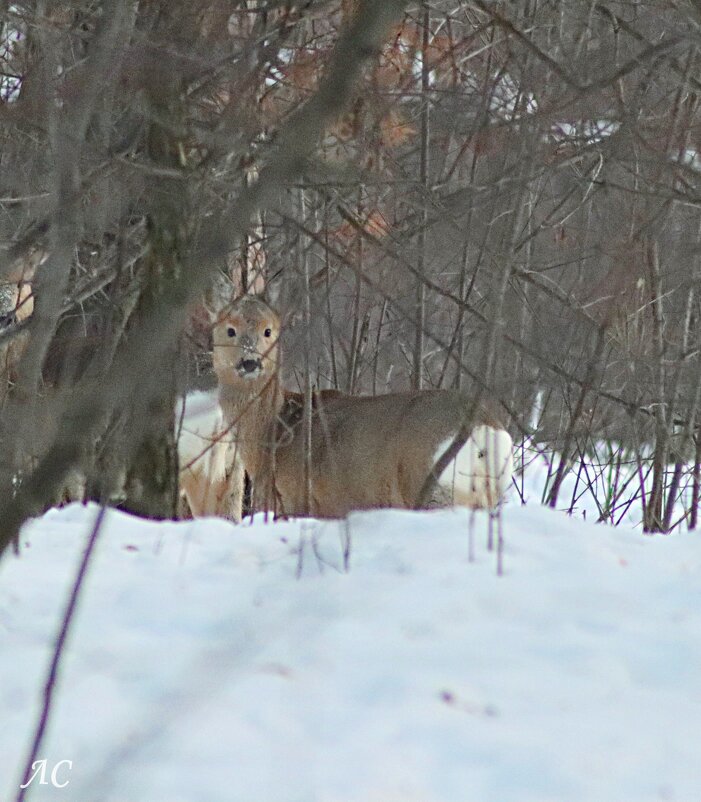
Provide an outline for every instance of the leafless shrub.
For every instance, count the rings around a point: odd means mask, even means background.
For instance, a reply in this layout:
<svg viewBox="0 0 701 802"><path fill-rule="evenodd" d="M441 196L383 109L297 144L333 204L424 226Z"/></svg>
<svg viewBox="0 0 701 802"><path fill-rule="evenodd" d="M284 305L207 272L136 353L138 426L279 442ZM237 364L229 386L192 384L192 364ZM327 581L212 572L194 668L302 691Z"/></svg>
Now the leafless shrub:
<svg viewBox="0 0 701 802"><path fill-rule="evenodd" d="M50 503L70 467L81 466L93 495L150 515L174 515L177 494L173 399L188 386L208 382L206 297L264 283L287 318L288 385L310 395L313 388L375 393L412 386L491 390L511 416L512 432L546 455L553 467L545 501L572 510L584 486L598 499L601 519L615 521L625 504L639 506L645 529L668 531L681 522L695 528L699 495L699 281L698 4L535 2L307 3L85 2L2 5L0 104L0 232L3 275L33 252L49 254L32 281L35 309L2 416L3 473L0 509L7 543L25 516ZM578 476L573 498L563 497L568 476ZM0 345L19 335L15 325L0 332Z"/></svg>

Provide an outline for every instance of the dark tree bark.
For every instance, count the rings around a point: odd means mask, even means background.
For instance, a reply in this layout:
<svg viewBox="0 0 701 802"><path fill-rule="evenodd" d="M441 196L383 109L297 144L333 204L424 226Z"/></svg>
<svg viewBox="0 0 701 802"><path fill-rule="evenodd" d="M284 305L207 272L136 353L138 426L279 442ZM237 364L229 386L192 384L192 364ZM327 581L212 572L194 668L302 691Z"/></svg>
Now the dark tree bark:
<svg viewBox="0 0 701 802"><path fill-rule="evenodd" d="M147 131L145 151L154 173L150 183L147 211L148 252L139 268L143 282L140 296L131 323L139 330L163 313L163 298L177 285L184 266L191 231L185 147L177 132L184 130L185 110L182 100L185 84L182 67L165 57L165 61L155 66L146 93L151 120ZM124 508L134 513L154 518L176 517L178 508L178 459L175 429L175 404L178 393L179 359L178 341L164 345L156 365L161 380L150 385L155 392L138 393L127 413L127 419L143 415L144 427L140 441L127 457ZM163 5L158 16L160 29L164 28L181 34L183 22L175 9Z"/></svg>

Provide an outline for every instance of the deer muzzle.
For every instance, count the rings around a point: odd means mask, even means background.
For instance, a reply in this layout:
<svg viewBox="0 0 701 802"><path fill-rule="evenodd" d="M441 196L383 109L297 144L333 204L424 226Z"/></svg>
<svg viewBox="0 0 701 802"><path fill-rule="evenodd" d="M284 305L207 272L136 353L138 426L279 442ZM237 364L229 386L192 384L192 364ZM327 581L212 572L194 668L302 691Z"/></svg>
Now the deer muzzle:
<svg viewBox="0 0 701 802"><path fill-rule="evenodd" d="M235 368L238 374L243 378L256 378L261 374L263 369L261 358L252 358L243 358L237 363Z"/></svg>

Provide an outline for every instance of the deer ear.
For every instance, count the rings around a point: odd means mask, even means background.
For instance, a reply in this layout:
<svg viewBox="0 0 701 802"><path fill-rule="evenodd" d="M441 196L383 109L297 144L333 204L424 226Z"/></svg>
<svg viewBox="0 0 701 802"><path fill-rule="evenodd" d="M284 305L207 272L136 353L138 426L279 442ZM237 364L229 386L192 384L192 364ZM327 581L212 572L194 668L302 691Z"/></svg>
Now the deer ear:
<svg viewBox="0 0 701 802"><path fill-rule="evenodd" d="M232 300L235 296L234 287L229 277L222 271L218 271L202 301L202 306L206 311L211 323L214 324L219 319L226 308L231 305Z"/></svg>
<svg viewBox="0 0 701 802"><path fill-rule="evenodd" d="M280 278L281 270L270 277L263 289L263 293L266 302L273 310L279 310L282 306L286 306L284 295L284 283Z"/></svg>
<svg viewBox="0 0 701 802"><path fill-rule="evenodd" d="M269 294L266 288L264 288L259 292L251 293L249 294L260 300L268 306L272 308L272 305Z"/></svg>

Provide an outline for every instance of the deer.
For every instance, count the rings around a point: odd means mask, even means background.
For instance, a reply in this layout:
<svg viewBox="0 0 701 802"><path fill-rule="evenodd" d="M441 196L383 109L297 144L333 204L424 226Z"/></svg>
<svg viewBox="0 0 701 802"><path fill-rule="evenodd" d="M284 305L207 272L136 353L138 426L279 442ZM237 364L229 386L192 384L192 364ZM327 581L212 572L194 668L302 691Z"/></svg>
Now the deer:
<svg viewBox="0 0 701 802"><path fill-rule="evenodd" d="M512 480L512 440L493 401L480 399L478 404L457 391L440 389L399 392L373 396L353 396L330 390L313 393L305 427L305 397L280 386L280 346L281 318L261 295L242 295L219 313L213 326L213 362L219 389L219 402L225 426L232 428L242 466L252 480L254 505L285 516L311 516L319 518L343 518L353 510L383 508L426 509L455 506L495 511Z"/></svg>
<svg viewBox="0 0 701 802"><path fill-rule="evenodd" d="M222 515L237 522L241 519L244 473L235 454L231 437L226 433L216 394L200 392L191 394L176 404L176 416L180 469L179 481L180 493L189 514L195 517L210 515ZM33 281L36 270L49 256L46 251L35 249L22 259L18 259L0 280L0 408L12 384L20 361L27 344L28 332L20 330L17 334L13 330L30 321L34 311ZM56 504L84 500L86 493L86 477L82 470L74 469L69 475L65 485L56 496ZM1 336L6 332L10 335L4 343Z"/></svg>

